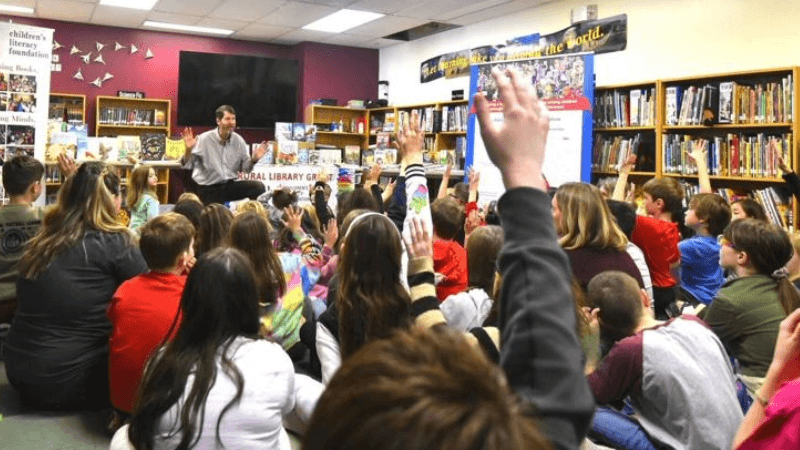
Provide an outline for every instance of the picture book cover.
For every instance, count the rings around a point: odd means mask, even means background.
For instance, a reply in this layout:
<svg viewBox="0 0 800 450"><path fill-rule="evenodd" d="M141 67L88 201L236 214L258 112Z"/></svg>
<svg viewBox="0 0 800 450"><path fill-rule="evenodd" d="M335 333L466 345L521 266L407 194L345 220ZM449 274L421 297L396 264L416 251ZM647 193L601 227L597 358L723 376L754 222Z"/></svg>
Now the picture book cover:
<svg viewBox="0 0 800 450"><path fill-rule="evenodd" d="M73 158L76 156L78 138L75 133L65 132L52 132L50 141L47 146L45 152L45 163L57 163L59 156L63 154Z"/></svg>
<svg viewBox="0 0 800 450"><path fill-rule="evenodd" d="M298 142L298 155L297 164L309 164L309 152L314 149L314 142Z"/></svg>
<svg viewBox="0 0 800 450"><path fill-rule="evenodd" d="M390 133L384 132L379 132L376 137L376 149L388 149L390 146Z"/></svg>
<svg viewBox="0 0 800 450"><path fill-rule="evenodd" d="M386 159L386 155L387 151L384 149L375 149L373 152L374 163L383 166L387 164Z"/></svg>
<svg viewBox="0 0 800 450"><path fill-rule="evenodd" d="M74 133L76 135L77 139L76 155L73 155L74 158L78 154L85 154L88 148L88 126L84 123L74 123L68 125L67 129L70 133Z"/></svg>
<svg viewBox="0 0 800 450"><path fill-rule="evenodd" d="M154 113L153 125L158 126L162 126L166 125L166 112L163 110L155 110Z"/></svg>
<svg viewBox="0 0 800 450"><path fill-rule="evenodd" d="M276 160L277 164L291 165L297 163L299 147L298 149L298 142L294 141L281 141L277 143L277 151Z"/></svg>
<svg viewBox="0 0 800 450"><path fill-rule="evenodd" d="M347 145L345 147L345 151L344 164L350 164L357 165L361 163L361 148L357 145Z"/></svg>
<svg viewBox="0 0 800 450"><path fill-rule="evenodd" d="M338 164L342 163L342 149L319 149L319 156L320 160L319 164L327 165Z"/></svg>
<svg viewBox="0 0 800 450"><path fill-rule="evenodd" d="M305 123L292 123L292 140L299 141L304 140L305 134Z"/></svg>
<svg viewBox="0 0 800 450"><path fill-rule="evenodd" d="M164 159L166 152L166 135L162 133L144 133L140 135L141 155L141 160L146 161L160 161Z"/></svg>
<svg viewBox="0 0 800 450"><path fill-rule="evenodd" d="M376 153L372 150L364 150L361 155L361 165L366 167L370 167L375 164L375 157L374 153Z"/></svg>
<svg viewBox="0 0 800 450"><path fill-rule="evenodd" d="M185 142L181 139L165 139L165 152L164 159L173 161L178 160L185 154L186 149Z"/></svg>
<svg viewBox="0 0 800 450"><path fill-rule="evenodd" d="M141 141L139 136L133 135L121 135L117 137L117 161L127 161L129 157L137 157L141 152Z"/></svg>
<svg viewBox="0 0 800 450"><path fill-rule="evenodd" d="M316 142L317 138L317 126L312 124L305 124L304 136L303 141L312 143Z"/></svg>
<svg viewBox="0 0 800 450"><path fill-rule="evenodd" d="M278 141L283 141L292 140L292 123L282 122L275 122L275 139Z"/></svg>
<svg viewBox="0 0 800 450"><path fill-rule="evenodd" d="M89 138L87 151L83 157L78 156L77 160L91 160L116 161L118 153L117 150L117 138L101 137L100 138L94 137L93 138Z"/></svg>
<svg viewBox="0 0 800 450"><path fill-rule="evenodd" d="M274 164L275 158L275 149L277 144L276 141L268 141L266 151L264 155L255 164ZM252 143L251 146L251 155L262 144L258 143Z"/></svg>
<svg viewBox="0 0 800 450"><path fill-rule="evenodd" d="M320 154L321 150L314 149L310 149L309 152L309 159L308 163L312 165L316 165L320 164Z"/></svg>

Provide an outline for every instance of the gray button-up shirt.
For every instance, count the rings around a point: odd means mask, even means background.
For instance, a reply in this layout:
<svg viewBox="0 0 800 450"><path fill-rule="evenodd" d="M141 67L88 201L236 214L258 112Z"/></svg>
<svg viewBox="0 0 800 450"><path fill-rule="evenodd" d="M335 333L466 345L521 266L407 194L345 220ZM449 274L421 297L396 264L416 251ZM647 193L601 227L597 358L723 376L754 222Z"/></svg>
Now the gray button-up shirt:
<svg viewBox="0 0 800 450"><path fill-rule="evenodd" d="M238 171L247 173L252 170L253 164L249 154L246 142L239 134L232 132L227 140L221 140L218 128L203 133L198 136L196 144L188 158L184 156L182 160L184 168L191 169L194 181L200 185L211 185L238 179Z"/></svg>

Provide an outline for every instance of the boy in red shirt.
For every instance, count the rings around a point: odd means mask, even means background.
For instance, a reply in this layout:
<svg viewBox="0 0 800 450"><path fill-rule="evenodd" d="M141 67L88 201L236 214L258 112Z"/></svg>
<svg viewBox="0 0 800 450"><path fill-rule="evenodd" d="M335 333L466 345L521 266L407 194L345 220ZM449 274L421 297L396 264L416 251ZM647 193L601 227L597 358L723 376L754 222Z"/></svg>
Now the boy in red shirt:
<svg viewBox="0 0 800 450"><path fill-rule="evenodd" d="M455 240L465 220L464 208L458 200L448 196L434 201L431 205L431 214L434 232L433 240L434 260L434 270L437 276L436 295L440 302L445 300L448 296L466 290L468 283L467 257L464 248Z"/></svg>
<svg viewBox="0 0 800 450"><path fill-rule="evenodd" d="M113 296L107 312L113 328L109 343L109 367L110 399L113 407L129 414L134 407L137 393L144 369L150 356L165 340L168 334L176 332L180 321L179 306L188 271L194 264L193 244L195 231L190 221L180 214L169 213L153 218L141 228L140 249L150 271L124 282Z"/></svg>

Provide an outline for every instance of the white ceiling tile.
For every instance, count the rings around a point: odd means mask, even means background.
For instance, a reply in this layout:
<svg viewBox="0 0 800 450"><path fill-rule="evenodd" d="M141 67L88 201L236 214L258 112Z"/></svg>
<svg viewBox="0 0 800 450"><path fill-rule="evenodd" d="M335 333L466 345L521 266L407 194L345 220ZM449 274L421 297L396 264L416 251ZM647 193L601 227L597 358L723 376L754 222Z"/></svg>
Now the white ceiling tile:
<svg viewBox="0 0 800 450"><path fill-rule="evenodd" d="M524 10L533 8L539 4L545 3L545 1L516 0L511 2L488 8L488 9L468 13L461 16L452 16L447 22L453 24L465 26L512 14Z"/></svg>
<svg viewBox="0 0 800 450"><path fill-rule="evenodd" d="M316 42L322 42L323 39L328 38L333 35L331 33L309 30L295 29L276 38L276 42L287 43L297 43L305 41Z"/></svg>
<svg viewBox="0 0 800 450"><path fill-rule="evenodd" d="M29 8L36 8L36 0L3 0L1 3L12 6L26 7ZM13 13L19 15L24 13Z"/></svg>
<svg viewBox="0 0 800 450"><path fill-rule="evenodd" d="M412 28L426 23L428 21L414 18L402 17L391 15L393 16L385 16L360 26L346 31L349 34L363 35L377 38L382 37Z"/></svg>
<svg viewBox="0 0 800 450"><path fill-rule="evenodd" d="M236 20L228 20L210 17L205 17L200 19L197 23L198 26L217 28L236 31L240 30L248 26L251 22Z"/></svg>
<svg viewBox="0 0 800 450"><path fill-rule="evenodd" d="M411 4L417 4L421 2L418 0L401 1L395 0L359 0L349 5L348 4L348 9L352 9L370 11L388 14L394 13L402 9L407 7Z"/></svg>
<svg viewBox="0 0 800 450"><path fill-rule="evenodd" d="M276 10L267 14L258 21L258 22L273 25L278 25L294 27L301 27L321 18L331 14L340 9L328 6L296 2L291 1L287 3Z"/></svg>
<svg viewBox="0 0 800 450"><path fill-rule="evenodd" d="M402 41L387 39L380 38L375 40L368 41L359 45L360 47L380 49L380 48L384 48L403 43Z"/></svg>
<svg viewBox="0 0 800 450"><path fill-rule="evenodd" d="M356 0L308 0L309 3L311 3L339 8L343 7L348 6Z"/></svg>
<svg viewBox="0 0 800 450"><path fill-rule="evenodd" d="M74 1L56 0L38 0L37 13L37 17L58 20L88 22L94 9L95 5L88 3Z"/></svg>
<svg viewBox="0 0 800 450"><path fill-rule="evenodd" d="M281 0L226 0L207 15L210 17L231 20L238 20L251 22L259 19L273 12L287 2Z"/></svg>
<svg viewBox="0 0 800 450"><path fill-rule="evenodd" d="M451 19L469 14L479 12L490 12L492 8L511 3L511 0L486 0L469 3L462 3L460 7L445 11L438 14L437 20L447 22Z"/></svg>
<svg viewBox="0 0 800 450"><path fill-rule="evenodd" d="M322 42L330 44L352 46L357 46L368 41L374 40L372 38L367 36L359 35L353 35L341 33L329 37L321 41Z"/></svg>
<svg viewBox="0 0 800 450"><path fill-rule="evenodd" d="M408 5L397 11L396 14L400 16L429 20L433 20L440 15L456 9L464 4L463 0L429 0L424 2Z"/></svg>
<svg viewBox="0 0 800 450"><path fill-rule="evenodd" d="M123 8L97 5L91 19L91 23L96 24L114 26L120 27L137 28L145 21L151 11L144 11L127 8Z"/></svg>
<svg viewBox="0 0 800 450"><path fill-rule="evenodd" d="M201 16L193 15L170 13L155 11L151 11L148 17L148 20L152 21L185 25L196 25L202 18Z"/></svg>
<svg viewBox="0 0 800 450"><path fill-rule="evenodd" d="M253 23L237 31L232 37L236 38L252 40L272 40L292 30L294 28L267 25L265 24Z"/></svg>
<svg viewBox="0 0 800 450"><path fill-rule="evenodd" d="M155 5L154 10L164 12L186 14L202 16L208 14L219 6L222 2L222 0L194 0L190 1L184 0L161 0Z"/></svg>

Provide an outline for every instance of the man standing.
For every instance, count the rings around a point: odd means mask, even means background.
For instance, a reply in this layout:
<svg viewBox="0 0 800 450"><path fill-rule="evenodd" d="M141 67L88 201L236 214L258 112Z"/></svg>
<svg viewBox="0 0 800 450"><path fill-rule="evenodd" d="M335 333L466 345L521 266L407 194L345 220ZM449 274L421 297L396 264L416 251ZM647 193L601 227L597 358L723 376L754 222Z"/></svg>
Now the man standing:
<svg viewBox="0 0 800 450"><path fill-rule="evenodd" d="M248 154L247 145L242 137L234 131L236 124L236 112L230 105L223 105L216 109L217 128L206 132L196 137L191 129L186 128L182 134L186 147L186 152L181 159L184 168L192 169L192 178L198 185L198 195L204 204L219 203L246 198L255 199L265 191L263 184L257 181L237 181L238 172L250 173L255 163L266 153L266 143L264 142L255 150L251 158Z"/></svg>

